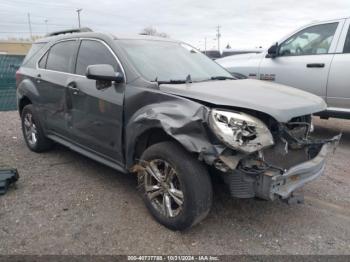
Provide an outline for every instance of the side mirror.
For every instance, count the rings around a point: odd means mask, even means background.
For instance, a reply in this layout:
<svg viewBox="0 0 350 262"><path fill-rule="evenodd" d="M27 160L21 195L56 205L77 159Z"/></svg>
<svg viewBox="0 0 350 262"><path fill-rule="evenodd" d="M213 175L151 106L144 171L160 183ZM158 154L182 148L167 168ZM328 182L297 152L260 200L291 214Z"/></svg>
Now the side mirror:
<svg viewBox="0 0 350 262"><path fill-rule="evenodd" d="M102 81L114 81L117 83L121 83L123 80L123 76L120 72L115 72L112 66L108 64L95 64L97 65L92 65L88 66L86 72L86 76L88 79L92 79Z"/></svg>
<svg viewBox="0 0 350 262"><path fill-rule="evenodd" d="M268 56L266 57L270 58L273 58L277 56L278 54L278 43L277 43L273 45L268 49Z"/></svg>

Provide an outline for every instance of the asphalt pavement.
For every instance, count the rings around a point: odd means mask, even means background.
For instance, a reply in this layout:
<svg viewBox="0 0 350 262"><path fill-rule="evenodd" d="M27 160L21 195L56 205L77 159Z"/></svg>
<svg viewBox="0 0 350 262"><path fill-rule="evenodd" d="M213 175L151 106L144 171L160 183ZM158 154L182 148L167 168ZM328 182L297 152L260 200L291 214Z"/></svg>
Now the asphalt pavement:
<svg viewBox="0 0 350 262"><path fill-rule="evenodd" d="M279 201L269 202L252 199L248 200L232 199L227 190L223 190L220 183L215 183L215 194L213 207L208 217L197 226L184 232L172 232L155 222L146 209L136 189L136 178L131 175L124 175L78 154L62 146L57 146L49 152L37 154L27 150L21 133L18 112L0 112L0 164L15 167L19 170L20 178L15 187L10 189L6 195L0 197L0 254L146 254L150 255L163 254L209 254L213 255L230 254L350 254L350 141L350 120L322 120L315 118L316 134L324 136L330 136L342 130L343 138L335 154L329 157L325 174L317 180L305 186L303 190L305 197L305 204L288 205Z"/></svg>

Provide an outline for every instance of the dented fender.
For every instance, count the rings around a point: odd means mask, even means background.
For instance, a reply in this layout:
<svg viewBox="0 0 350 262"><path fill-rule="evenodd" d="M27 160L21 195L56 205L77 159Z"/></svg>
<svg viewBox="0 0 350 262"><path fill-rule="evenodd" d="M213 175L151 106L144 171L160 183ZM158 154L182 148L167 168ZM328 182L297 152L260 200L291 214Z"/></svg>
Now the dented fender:
<svg viewBox="0 0 350 262"><path fill-rule="evenodd" d="M154 128L160 128L169 136L178 142L190 152L198 154L199 158L208 164L212 164L215 159L220 155L225 148L220 142L216 141L216 137L212 134L208 124L209 107L188 99L149 89L145 90L137 88L130 90L126 95L127 111L125 113L126 122L125 133L126 167L130 168L134 163L135 150L139 137Z"/></svg>

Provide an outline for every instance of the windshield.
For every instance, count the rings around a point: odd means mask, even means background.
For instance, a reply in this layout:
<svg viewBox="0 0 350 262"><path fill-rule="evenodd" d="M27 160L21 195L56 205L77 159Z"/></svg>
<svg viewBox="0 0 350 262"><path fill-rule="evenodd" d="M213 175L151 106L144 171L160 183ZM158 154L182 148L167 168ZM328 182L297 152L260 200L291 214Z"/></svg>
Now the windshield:
<svg viewBox="0 0 350 262"><path fill-rule="evenodd" d="M194 48L186 44L176 42L149 40L116 40L125 51L129 59L143 77L150 81L167 82L179 82L188 80L195 81L201 81L213 79L229 79L233 77L227 71Z"/></svg>

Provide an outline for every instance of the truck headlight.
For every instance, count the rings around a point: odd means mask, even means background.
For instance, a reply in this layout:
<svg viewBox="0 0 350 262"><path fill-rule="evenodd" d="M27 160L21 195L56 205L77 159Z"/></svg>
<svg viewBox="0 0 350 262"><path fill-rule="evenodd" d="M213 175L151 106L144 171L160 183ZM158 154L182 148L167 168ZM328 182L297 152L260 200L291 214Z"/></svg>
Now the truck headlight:
<svg viewBox="0 0 350 262"><path fill-rule="evenodd" d="M254 117L244 113L227 111L212 109L210 115L209 124L214 132L223 143L232 148L239 151L247 153L251 153L259 150L263 148L274 144L273 138L271 132L264 123L260 120Z"/></svg>

